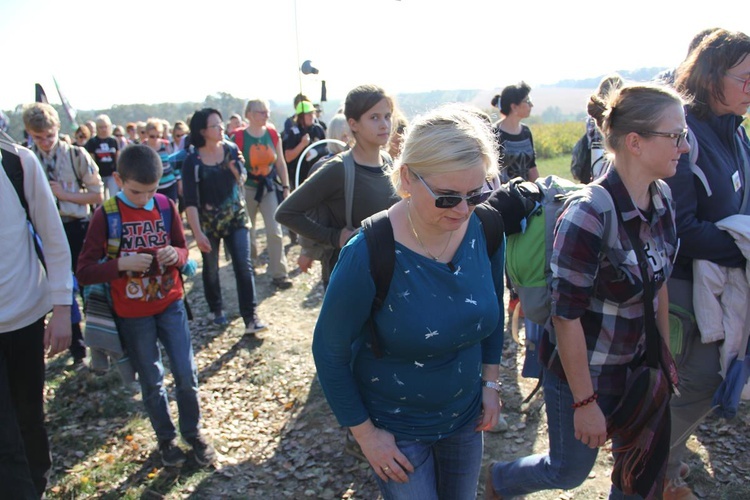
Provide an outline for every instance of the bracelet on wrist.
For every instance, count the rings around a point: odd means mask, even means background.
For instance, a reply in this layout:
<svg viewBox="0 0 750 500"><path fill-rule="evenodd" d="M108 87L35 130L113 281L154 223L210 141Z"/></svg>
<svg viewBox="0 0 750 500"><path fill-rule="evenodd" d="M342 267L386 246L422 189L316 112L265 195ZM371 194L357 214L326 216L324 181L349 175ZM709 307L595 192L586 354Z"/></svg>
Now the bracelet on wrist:
<svg viewBox="0 0 750 500"><path fill-rule="evenodd" d="M490 388L498 392L498 394L501 390L502 383L498 381L484 380L482 382L482 386L485 387Z"/></svg>
<svg viewBox="0 0 750 500"><path fill-rule="evenodd" d="M283 184L282 189L290 189L290 186L288 185L284 185Z"/></svg>
<svg viewBox="0 0 750 500"><path fill-rule="evenodd" d="M598 395L597 393L593 393L592 395L587 398L581 400L577 402L575 402L570 406L574 409L580 408L594 402L598 400Z"/></svg>

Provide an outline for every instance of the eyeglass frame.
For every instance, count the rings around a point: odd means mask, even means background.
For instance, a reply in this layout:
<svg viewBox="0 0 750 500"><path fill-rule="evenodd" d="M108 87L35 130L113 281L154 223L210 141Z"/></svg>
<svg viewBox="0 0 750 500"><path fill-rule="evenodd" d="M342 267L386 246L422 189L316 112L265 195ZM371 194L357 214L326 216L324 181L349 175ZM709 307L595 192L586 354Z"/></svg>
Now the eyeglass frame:
<svg viewBox="0 0 750 500"><path fill-rule="evenodd" d="M750 77L746 78L743 78L728 72L724 74L737 81L739 81L743 83L742 92L748 94L746 93L750 93Z"/></svg>
<svg viewBox="0 0 750 500"><path fill-rule="evenodd" d="M416 177L425 187L435 201L435 207L441 209L449 209L458 206L462 201L466 201L467 206L475 206L484 202L489 198L492 193L492 190L483 191L477 194L471 195L436 195L433 191L421 176L410 169L407 170Z"/></svg>
<svg viewBox="0 0 750 500"><path fill-rule="evenodd" d="M673 133L653 131L639 131L635 133L644 136L655 136L676 139L675 147L679 148L682 141L685 140L688 134L688 130L687 128L678 133Z"/></svg>
<svg viewBox="0 0 750 500"><path fill-rule="evenodd" d="M206 128L215 128L226 129L226 125L222 122L220 122L220 123L212 125L207 125Z"/></svg>

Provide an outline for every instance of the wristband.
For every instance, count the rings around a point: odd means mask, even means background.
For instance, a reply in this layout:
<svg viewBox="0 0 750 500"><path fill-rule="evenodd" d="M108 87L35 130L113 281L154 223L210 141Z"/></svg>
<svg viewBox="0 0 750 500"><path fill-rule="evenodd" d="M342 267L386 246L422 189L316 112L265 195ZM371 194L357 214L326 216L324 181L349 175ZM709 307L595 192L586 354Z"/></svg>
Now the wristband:
<svg viewBox="0 0 750 500"><path fill-rule="evenodd" d="M574 409L580 408L589 404L597 400L598 400L598 395L597 393L593 393L592 395L587 398L584 399L577 402L575 402L570 406Z"/></svg>
<svg viewBox="0 0 750 500"><path fill-rule="evenodd" d="M501 389L502 384L500 382L487 380L482 380L482 385L483 387L487 387L493 389L499 393Z"/></svg>
<svg viewBox="0 0 750 500"><path fill-rule="evenodd" d="M284 185L283 184L282 189L290 189L290 186L288 185Z"/></svg>

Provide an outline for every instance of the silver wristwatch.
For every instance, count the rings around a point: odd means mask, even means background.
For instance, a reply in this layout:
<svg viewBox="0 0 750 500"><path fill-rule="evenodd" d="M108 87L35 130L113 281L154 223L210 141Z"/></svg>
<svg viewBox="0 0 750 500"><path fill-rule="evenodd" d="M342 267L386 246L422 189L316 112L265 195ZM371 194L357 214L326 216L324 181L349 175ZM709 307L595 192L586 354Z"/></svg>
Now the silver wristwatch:
<svg viewBox="0 0 750 500"><path fill-rule="evenodd" d="M487 387L495 390L499 393L501 389L501 383L496 381L483 380L482 385L484 386L482 387Z"/></svg>

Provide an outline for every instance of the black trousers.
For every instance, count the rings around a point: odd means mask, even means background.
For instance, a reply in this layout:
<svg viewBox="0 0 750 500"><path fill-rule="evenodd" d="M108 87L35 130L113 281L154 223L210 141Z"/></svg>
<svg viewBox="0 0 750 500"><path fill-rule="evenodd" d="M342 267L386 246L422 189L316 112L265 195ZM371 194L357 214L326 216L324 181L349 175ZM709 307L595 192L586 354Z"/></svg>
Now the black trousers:
<svg viewBox="0 0 750 500"><path fill-rule="evenodd" d="M84 220L73 220L75 221L64 222L63 225L67 238L71 252L72 270L74 274L77 266L77 261L82 248L88 227L89 222ZM69 351L70 355L75 359L83 359L86 354L86 350L81 328L79 323L72 323L71 328L72 336Z"/></svg>
<svg viewBox="0 0 750 500"><path fill-rule="evenodd" d="M45 370L43 343L44 329L44 317L31 324L16 331L0 333L0 496L14 499L41 498L46 487L51 467L51 458L47 434L44 424L43 393Z"/></svg>

